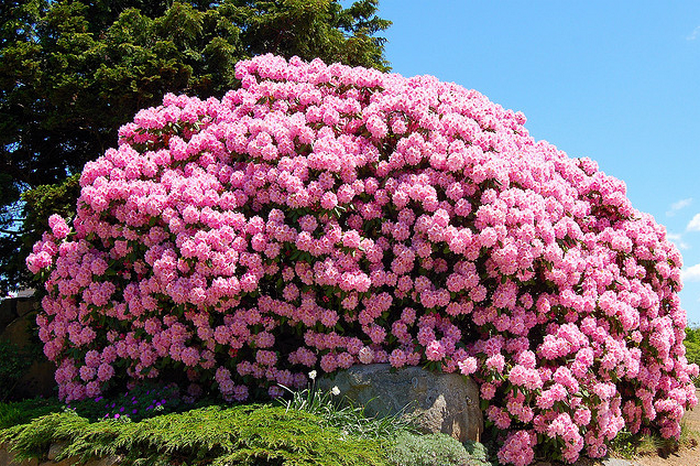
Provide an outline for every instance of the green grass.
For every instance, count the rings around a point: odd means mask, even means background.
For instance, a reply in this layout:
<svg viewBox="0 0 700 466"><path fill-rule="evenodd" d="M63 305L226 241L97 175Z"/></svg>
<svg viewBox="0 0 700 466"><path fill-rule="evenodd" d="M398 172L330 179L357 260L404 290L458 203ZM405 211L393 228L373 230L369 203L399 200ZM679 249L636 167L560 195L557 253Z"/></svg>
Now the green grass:
<svg viewBox="0 0 700 466"><path fill-rule="evenodd" d="M664 458L676 452L681 448L692 448L700 445L700 432L688 428L685 423L681 423L681 435L679 440L673 439L664 439L659 433L649 434L632 434L624 430L615 437L610 445L611 451L614 455L629 459L640 456L660 456Z"/></svg>

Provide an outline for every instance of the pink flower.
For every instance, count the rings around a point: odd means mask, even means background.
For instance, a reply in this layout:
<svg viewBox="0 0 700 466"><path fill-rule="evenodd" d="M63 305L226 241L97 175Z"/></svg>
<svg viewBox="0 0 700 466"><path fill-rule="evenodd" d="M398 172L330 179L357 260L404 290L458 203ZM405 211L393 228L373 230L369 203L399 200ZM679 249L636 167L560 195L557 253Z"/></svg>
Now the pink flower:
<svg viewBox="0 0 700 466"><path fill-rule="evenodd" d="M87 382L91 380L95 377L96 373L96 372L95 368L86 366L82 366L79 371L80 375L80 377L83 381Z"/></svg>
<svg viewBox="0 0 700 466"><path fill-rule="evenodd" d="M444 347L441 342L434 340L427 345L426 350L426 355L427 359L432 361L436 361L440 360L444 358L446 352Z"/></svg>
<svg viewBox="0 0 700 466"><path fill-rule="evenodd" d="M486 412L488 419L492 421L498 428L504 430L509 428L511 424L511 418L505 410L501 409L494 405L492 405L487 408Z"/></svg>
<svg viewBox="0 0 700 466"><path fill-rule="evenodd" d="M548 409L552 407L555 402L561 401L565 400L568 396L566 389L560 384L554 384L549 389L543 390L541 394L537 397L537 406L542 409Z"/></svg>
<svg viewBox="0 0 700 466"><path fill-rule="evenodd" d="M389 361L392 367L398 368L402 367L406 364L407 360L406 353L400 349L396 349L392 351L389 357Z"/></svg>
<svg viewBox="0 0 700 466"><path fill-rule="evenodd" d="M329 353L325 355L321 358L321 363L320 361L321 369L325 372L330 373L334 371L338 366L338 362L334 354Z"/></svg>
<svg viewBox="0 0 700 466"><path fill-rule="evenodd" d="M48 223L50 227L55 238L59 240L66 238L69 232L70 232L70 228L67 224L63 218L56 214L54 214L49 217Z"/></svg>
<svg viewBox="0 0 700 466"><path fill-rule="evenodd" d="M358 356L358 360L363 364L371 364L373 360L373 354L372 350L368 347L365 346L359 351Z"/></svg>
<svg viewBox="0 0 700 466"><path fill-rule="evenodd" d="M496 392L496 387L493 385L489 383L483 383L480 388L480 391L482 398L489 400L493 398Z"/></svg>
<svg viewBox="0 0 700 466"><path fill-rule="evenodd" d="M512 464L515 466L524 466L528 465L533 461L534 455L534 451L532 447L534 444L532 433L523 430L519 430L512 433L507 437L503 447L499 450L497 455L500 462L507 464Z"/></svg>
<svg viewBox="0 0 700 466"><path fill-rule="evenodd" d="M195 348L191 347L187 347L182 350L180 355L182 362L187 366L192 367L196 365L200 360L200 356L199 351Z"/></svg>
<svg viewBox="0 0 700 466"><path fill-rule="evenodd" d="M458 362L458 366L460 371L463 375L468 376L474 373L477 369L477 362L476 358L472 357L467 357L463 360Z"/></svg>
<svg viewBox="0 0 700 466"><path fill-rule="evenodd" d="M488 369L493 370L499 373L503 372L505 365L505 358L500 354L491 356L486 359L485 365Z"/></svg>
<svg viewBox="0 0 700 466"><path fill-rule="evenodd" d="M508 377L510 382L514 385L524 387L531 390L542 388L543 382L539 373L536 369L532 368L532 370L521 365L516 365L510 370Z"/></svg>
<svg viewBox="0 0 700 466"><path fill-rule="evenodd" d="M97 376L100 381L106 381L112 378L115 372L113 367L111 365L102 363L97 370Z"/></svg>
<svg viewBox="0 0 700 466"><path fill-rule="evenodd" d="M548 452L572 462L583 452L599 457L622 428L635 432L646 426L668 436L677 436L683 412L698 403L692 381L700 369L686 361L683 339L687 318L679 300L681 256L651 216L634 210L625 195L624 183L602 173L592 160L571 158L547 142L530 137L523 116L491 103L482 94L428 77L405 78L373 70L264 55L235 65L240 87L217 100L167 94L159 107L141 110L120 132L119 145L84 167L75 218L69 222L54 214L45 233L26 260L28 269L42 278L46 294L36 320L46 356L55 362L59 397L74 400L164 374L201 390L214 385L227 401L247 399L249 387L266 389L271 397L280 395L278 384L302 389L309 369L332 372L359 364L388 362L395 368L422 363L475 378L489 418L504 433L500 462L523 465Z"/></svg>
<svg viewBox="0 0 700 466"><path fill-rule="evenodd" d="M577 425L581 426L585 426L589 424L591 420L591 411L584 407L585 408L580 408L575 411L574 416L574 421Z"/></svg>
<svg viewBox="0 0 700 466"><path fill-rule="evenodd" d="M321 206L323 209L330 210L336 207L337 205L337 198L335 194L330 192L327 192L322 196L321 201Z"/></svg>
<svg viewBox="0 0 700 466"><path fill-rule="evenodd" d="M234 387L233 392L233 396L236 401L245 401L248 397L248 388L242 385L238 385Z"/></svg>

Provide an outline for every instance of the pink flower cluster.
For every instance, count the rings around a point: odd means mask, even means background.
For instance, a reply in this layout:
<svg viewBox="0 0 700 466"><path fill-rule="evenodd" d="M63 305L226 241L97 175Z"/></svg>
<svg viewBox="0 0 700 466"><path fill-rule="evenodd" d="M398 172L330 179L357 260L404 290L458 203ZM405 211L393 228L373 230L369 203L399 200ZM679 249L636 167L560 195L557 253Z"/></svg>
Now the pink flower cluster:
<svg viewBox="0 0 700 466"><path fill-rule="evenodd" d="M56 362L60 397L70 400L93 397L119 381L180 376L194 384L213 385L228 399L242 400L259 387L271 387L269 395L279 395L278 385L302 387L311 368L331 372L358 364L422 365L475 377L490 405L485 416L495 427L509 432L498 455L502 462L526 466L540 451L558 450L561 458L572 463L583 453L599 457L621 429L657 428L667 437L678 436L683 411L697 403L691 379L699 370L684 357L685 312L679 307L681 257L659 224L630 205L623 183L600 172L590 159L573 159L546 142L535 142L524 127L525 117L490 102L479 93L429 77L406 78L377 71L267 55L236 65L241 87L219 100L167 95L162 106L141 111L120 132L120 145L84 167L78 210L70 231L65 220L52 216L51 227L27 261L30 271L44 273L47 293L38 322L47 357Z"/></svg>

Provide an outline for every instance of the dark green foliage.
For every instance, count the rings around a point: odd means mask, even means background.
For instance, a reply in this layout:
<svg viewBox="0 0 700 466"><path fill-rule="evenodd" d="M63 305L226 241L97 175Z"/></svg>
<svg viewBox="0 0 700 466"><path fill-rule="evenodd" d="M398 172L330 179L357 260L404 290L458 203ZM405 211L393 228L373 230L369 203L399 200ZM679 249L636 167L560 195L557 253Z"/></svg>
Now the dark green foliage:
<svg viewBox="0 0 700 466"><path fill-rule="evenodd" d="M250 56L271 52L286 57L297 56L307 59L318 57L327 63L338 62L367 67L373 67L387 72L388 67L383 55L383 40L372 35L387 29L391 22L375 17L378 1L357 1L346 10L336 1L320 0L253 1L239 0L232 3L239 5L239 11L244 19L241 38Z"/></svg>
<svg viewBox="0 0 700 466"><path fill-rule="evenodd" d="M56 184L48 185L42 185L24 192L21 196L24 214L22 231L27 233L23 235L9 235L4 238L0 239L0 250L7 248L9 254L0 258L0 266L3 274L8 280L12 277L16 277L19 282L25 285L33 285L31 276L24 263L24 259L31 251L33 244L39 239L42 232L49 230L48 219L53 213L58 214L65 218L72 218L76 212L76 200L80 193L79 175L75 174ZM42 287L37 284L35 289L42 291ZM3 286L2 278L0 278L0 291ZM18 255L13 251L20 251Z"/></svg>
<svg viewBox="0 0 700 466"><path fill-rule="evenodd" d="M391 461L398 466L491 466L486 457L486 452L482 445L474 442L469 442L465 446L453 438L443 434L418 435L406 432L398 435L390 452Z"/></svg>
<svg viewBox="0 0 700 466"><path fill-rule="evenodd" d="M77 198L80 192L79 179L79 175L76 174L67 178L58 184L52 185L42 185L24 193L22 197L23 202L26 203L28 215L24 221L24 227L32 231L45 231L49 230L48 217L55 213L67 218L73 217L76 211L76 207L75 203L67 203L66 200L70 198Z"/></svg>
<svg viewBox="0 0 700 466"><path fill-rule="evenodd" d="M694 363L700 365L700 328L699 326L691 324L686 327L685 331L686 335L684 342L686 349L686 357L690 363Z"/></svg>
<svg viewBox="0 0 700 466"><path fill-rule="evenodd" d="M325 427L319 418L308 413L265 405L248 405L228 408L212 407L193 410L180 414L164 415L138 422L102 421L92 423L72 412L58 413L39 418L28 424L7 429L0 433L0 441L9 441L20 458L43 457L52 442L63 441L67 445L57 460L73 456L84 459L115 454L125 455L121 464L210 464L285 466L309 465L320 466L360 466L387 465L385 446L381 441L361 439L343 433L337 429Z"/></svg>
<svg viewBox="0 0 700 466"><path fill-rule="evenodd" d="M629 459L633 458L637 453L637 448L643 435L639 434L632 434L629 430L625 428L612 440L610 446L611 450L615 452L616 456L618 456Z"/></svg>
<svg viewBox="0 0 700 466"><path fill-rule="evenodd" d="M73 410L82 417L92 421L106 419L123 419L128 418L133 421L137 421L159 415L183 411L193 408L192 404L186 402L180 395L177 385L161 386L146 384L134 388L130 391L113 396L101 396L96 398L70 402L66 407Z"/></svg>
<svg viewBox="0 0 700 466"><path fill-rule="evenodd" d="M12 394L17 383L31 366L34 356L30 350L18 346L8 341L0 340L0 400L5 400Z"/></svg>
<svg viewBox="0 0 700 466"><path fill-rule="evenodd" d="M377 17L377 0L360 0L344 9L338 0L301 0L267 1L226 0L222 2L119 0L93 2L74 0L15 0L0 5L0 292L28 284L24 264L26 245L38 240L50 211L45 195L50 190L59 210L75 205L77 188L73 181L65 182L66 176L80 172L85 162L101 156L107 148L116 146L118 127L131 120L137 110L158 104L166 92L219 97L235 85L234 64L241 59L268 52L310 60L318 56L326 61L387 69L383 53L384 39L373 36L387 28L390 23ZM20 201L24 192L26 204Z"/></svg>
<svg viewBox="0 0 700 466"><path fill-rule="evenodd" d="M5 402L0 402L0 430L14 426L28 423L33 419L50 414L63 411L64 404L56 399L47 399L37 398L35 399L28 399L16 402L7 403Z"/></svg>

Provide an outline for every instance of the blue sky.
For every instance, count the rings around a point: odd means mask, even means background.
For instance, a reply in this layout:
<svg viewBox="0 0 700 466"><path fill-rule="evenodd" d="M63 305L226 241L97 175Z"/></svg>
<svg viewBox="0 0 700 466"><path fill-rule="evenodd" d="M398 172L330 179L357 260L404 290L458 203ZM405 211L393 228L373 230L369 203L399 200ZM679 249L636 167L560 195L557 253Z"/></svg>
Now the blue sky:
<svg viewBox="0 0 700 466"><path fill-rule="evenodd" d="M395 72L408 76L428 74L476 90L504 107L523 112L529 118L526 126L534 138L547 140L574 157L587 156L597 161L604 172L625 181L629 198L638 210L651 213L666 229L684 257L682 302L690 322L700 324L700 123L700 2L694 1L608 1L568 2L562 1L380 0L380 17L394 21L387 36L386 55Z"/></svg>

